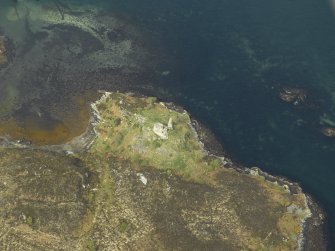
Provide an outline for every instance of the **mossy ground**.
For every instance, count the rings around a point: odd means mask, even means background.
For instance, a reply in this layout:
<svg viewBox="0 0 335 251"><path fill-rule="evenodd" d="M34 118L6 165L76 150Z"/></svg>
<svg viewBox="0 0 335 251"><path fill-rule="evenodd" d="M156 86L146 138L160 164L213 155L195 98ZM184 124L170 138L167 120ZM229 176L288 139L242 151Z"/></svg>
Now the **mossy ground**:
<svg viewBox="0 0 335 251"><path fill-rule="evenodd" d="M197 137L195 132L190 126L191 121L189 116L186 112L182 113L166 108L164 104L156 102L154 98L135 98L121 94L113 93L107 102L98 104L98 108L103 119L97 128L100 135L95 144L93 150L102 156L108 157L112 156L129 160L135 165L143 165L152 166L164 170L170 170L177 174L181 175L185 178L200 182L213 180L208 175L218 169L222 165L221 161L217 158L210 157L204 150ZM172 122L172 129L168 130L168 139L164 140L154 133L153 128L155 123L161 123L167 126L170 118Z"/></svg>
<svg viewBox="0 0 335 251"><path fill-rule="evenodd" d="M197 134L191 126L191 120L187 113L169 109L163 104L152 98L140 98L118 93L112 93L102 98L94 107L96 115L101 117L96 127L98 135L90 149L86 152L67 155L45 151L22 149L1 149L0 154L0 195L2 206L0 212L0 248L20 250L173 250L296 250L298 246L298 236L301 232L301 221L306 215L307 211L304 194L292 194L278 184L268 181L262 176L241 173L231 168L225 168L220 158L209 156L198 139ZM152 131L153 125L158 122L166 124L172 118L172 129L168 129L168 139L163 140Z"/></svg>
<svg viewBox="0 0 335 251"><path fill-rule="evenodd" d="M279 185L268 181L261 176L244 174L240 173L233 169L224 168L220 158L209 155L204 149L191 125L191 120L187 113L169 109L162 103L157 102L154 98L140 98L118 93L108 93L95 106L101 117L101 122L96 126L99 136L91 149L92 152L99 155L106 160L111 159L115 161L127 161L132 169L139 170L149 167L161 170L170 175L180 176L186 182L205 185L225 196L226 204L218 206L215 201L211 203L213 208L218 207L222 214L215 212L216 217L221 217L231 223L229 227L221 222L221 231L228 231L224 229L231 228L229 232L239 239L239 245L233 241L229 242L232 246L258 250L264 249L279 250L293 250L298 248L298 237L302 230L301 222L309 213L303 194L292 194ZM154 133L153 128L155 123L161 123L167 125L170 118L173 122L172 129L168 129L168 139L163 139ZM299 213L288 210L288 206L299 208ZM193 197L196 201L205 199ZM193 217L198 217L199 210ZM220 242L222 236L215 240ZM160 216L161 221L166 216ZM198 231L193 229L193 234Z"/></svg>

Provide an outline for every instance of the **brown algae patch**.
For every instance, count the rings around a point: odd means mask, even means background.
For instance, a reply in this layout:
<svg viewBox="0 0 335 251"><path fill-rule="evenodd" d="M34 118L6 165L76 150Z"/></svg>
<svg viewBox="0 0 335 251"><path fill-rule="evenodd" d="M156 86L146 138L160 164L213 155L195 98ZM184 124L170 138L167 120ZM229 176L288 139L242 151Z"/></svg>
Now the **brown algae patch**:
<svg viewBox="0 0 335 251"><path fill-rule="evenodd" d="M91 112L89 104L89 100L85 97L74 97L71 102L64 104L68 107L65 109L61 108L60 105L55 105L51 112L51 115L37 109L22 109L13 115L12 118L0 120L0 135L9 137L10 139L23 141L24 143L29 142L35 145L53 145L66 143L75 137L83 134L89 125L91 116Z"/></svg>
<svg viewBox="0 0 335 251"><path fill-rule="evenodd" d="M11 139L31 142L38 145L55 144L60 143L69 138L70 133L68 128L61 122L56 122L58 123L53 125L50 129L43 128L41 125L41 121L37 121L33 119L29 119L25 120L19 120L21 121L12 120L5 122L1 122L0 133L3 135L9 135Z"/></svg>

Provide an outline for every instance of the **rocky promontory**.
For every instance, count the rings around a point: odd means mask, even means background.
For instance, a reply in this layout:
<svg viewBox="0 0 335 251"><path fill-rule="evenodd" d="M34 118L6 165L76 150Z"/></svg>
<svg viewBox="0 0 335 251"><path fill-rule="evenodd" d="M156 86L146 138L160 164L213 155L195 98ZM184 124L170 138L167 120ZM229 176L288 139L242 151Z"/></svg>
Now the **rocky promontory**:
<svg viewBox="0 0 335 251"><path fill-rule="evenodd" d="M1 238L0 245L2 249L29 250L311 250L322 243L322 214L311 207L311 200L297 185L269 175L255 168L243 170L227 158L212 155L201 142L187 112L169 108L167 104L159 102L154 98L136 97L128 94L106 93L92 107L95 120L92 121L96 136L88 147L77 152L65 151L54 152L52 147L39 150L4 148L0 151L1 200L5 204L1 211ZM318 240L311 240L307 231L313 231L313 236L319 236Z"/></svg>
<svg viewBox="0 0 335 251"><path fill-rule="evenodd" d="M70 2L62 7L57 1L6 1L0 10L0 126L0 250L87 250L91 251L108 250L324 250L323 214L317 205L298 185L263 172L259 169L241 167L225 156L221 146L210 132L192 120L187 112L170 104L160 102L155 98L115 92L103 92L99 100L90 107L86 104L98 98L97 90L144 90L154 69L159 57L152 52L137 28L108 11L87 5L83 7ZM293 103L306 101L305 93L287 89L282 94L282 100Z"/></svg>

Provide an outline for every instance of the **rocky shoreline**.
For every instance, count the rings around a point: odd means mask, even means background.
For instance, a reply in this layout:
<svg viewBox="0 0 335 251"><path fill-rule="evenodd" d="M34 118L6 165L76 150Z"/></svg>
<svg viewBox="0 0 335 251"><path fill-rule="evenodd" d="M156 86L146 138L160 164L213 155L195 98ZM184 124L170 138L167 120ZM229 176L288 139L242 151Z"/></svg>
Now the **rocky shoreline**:
<svg viewBox="0 0 335 251"><path fill-rule="evenodd" d="M139 42L141 37L140 32L126 22L104 15L100 16L100 12L96 10L91 13L81 9L60 16L53 6L47 4L43 7L49 12L40 11L40 6L31 1L31 12L37 19L29 21L28 11L19 6L20 13L27 15L26 26L27 32L23 35L11 34L15 39L6 39L6 62L2 65L8 67L7 60L10 64L4 79L4 87L8 87L2 95L13 96L18 95L20 102L16 99L7 99L3 106L8 107L3 113L19 109L37 98L41 99L37 108L49 109L44 107L45 101L58 102L59 108L64 104L65 96L86 89L95 91L95 88L116 88L135 89L146 83L146 72L153 72L154 60L150 60L151 50ZM302 191L300 185L282 177L273 176L256 168L246 168L230 158L225 152L224 148L214 135L206 126L194 119L183 108L171 103L163 103L167 108L180 113L186 113L191 119L187 124L191 129L191 138L195 135L196 140L201 146L199 152L204 150L209 158L220 159L227 170L237 171L243 177L255 177L261 179L258 184L265 179L267 183L277 188L285 188L290 194L305 195L305 204L311 213L311 217L305 217L300 225L303 230L299 237L299 246L301 250L327 250L325 227L326 217L322 209L312 197ZM97 129L100 120L98 111L93 109L89 125L84 133L63 144L55 145L35 145L23 140L15 141L6 136L0 138L0 148L5 149L19 149L23 152L31 150L57 154L77 160L83 158L81 154L89 152L98 136ZM151 170L143 168L137 172L147 172L148 177L158 177L159 182L163 181L170 184L170 178L181 186L189 187L193 185L192 180L185 181L178 175L164 175L172 170ZM288 99L293 90L286 90L282 97L291 102L304 102L306 95L295 95L293 100ZM13 11L8 11L8 21L3 14L4 24L14 21L20 27L20 21ZM126 174L121 170L111 169L120 176L118 182L122 182L123 177L134 174L136 170ZM24 67L34 56L36 63L27 73ZM106 145L101 149L94 154L104 154L112 149L110 145ZM11 41L22 41L21 47L16 48L24 51L15 51ZM104 165L114 166L105 162L110 159L118 159L106 153ZM45 51L39 52L41 47L39 43L47 45ZM13 81L11 77L17 75L24 76L17 80ZM34 230L40 231L39 226L29 226ZM4 46L0 46L0 54L4 55ZM143 95L137 93L134 97L147 98ZM162 143L159 138L153 142L158 145ZM0 37L0 44L5 42L4 37ZM53 85L58 87L56 94L54 93ZM137 150L143 150L144 146L140 145ZM12 82L18 82L18 86L11 85ZM75 43L68 45L69 41L78 41ZM63 55L63 59L58 59L58 55ZM76 60L83 56L85 60ZM104 46L104 54L100 51ZM18 69L22 74L16 74ZM34 83L34 88L28 83ZM42 69L42 65L49 66ZM28 76L30 81L25 81ZM196 230L196 234L202 231ZM182 166L186 165L181 161Z"/></svg>
<svg viewBox="0 0 335 251"><path fill-rule="evenodd" d="M205 126L194 118L189 126L194 129L194 131L199 141L208 155L210 155L221 158L222 162L226 168L235 170L243 174L263 177L268 181L283 187L293 194L303 194L307 197L305 202L310 211L310 215L301 222L301 226L303 230L299 238L299 250L327 250L328 246L326 238L327 236L325 230L326 218L325 213L310 195L304 193L298 183L291 182L285 177L280 177L274 176L262 171L258 168L248 168L238 165L233 161L227 157L223 147L212 132ZM97 126L101 119L97 106L109 94L106 92L102 92L103 98L92 104L92 113L89 125L85 133L76 137L67 143L59 145L39 146L29 144L25 144L25 142L13 141L5 137L2 137L1 142L1 148L13 148L37 150L45 150L53 152L64 153L67 155L77 154L83 152L88 151L97 136L96 126ZM179 112L187 113L184 109L172 103L163 103L167 108ZM144 98L146 96L130 94L131 96Z"/></svg>
<svg viewBox="0 0 335 251"><path fill-rule="evenodd" d="M311 196L303 192L303 191L299 184L291 181L285 177L274 176L267 173L256 167L250 168L244 167L237 165L229 158L220 156L227 156L222 146L217 140L212 132L205 126L194 119L192 119L191 128L193 128L197 136L199 141L203 146L205 151L207 151L208 155L212 155L221 158L225 168L231 168L241 173L263 177L268 181L283 187L292 194L304 194L306 198L305 202L310 211L309 216L304 219L301 223L303 230L299 238L299 250L315 250L316 246L320 250L327 250L328 246L327 239L326 241L325 222L326 216L323 210ZM186 112L183 108L171 103L164 103L165 106L177 112ZM143 98L143 95L134 95Z"/></svg>
<svg viewBox="0 0 335 251"><path fill-rule="evenodd" d="M310 195L304 192L299 183L297 183L292 181L286 177L280 176L274 176L264 171L257 167L250 168L239 165L229 157L224 157L227 168L232 168L238 172L261 176L270 182L274 182L282 186L287 186L292 193L302 193L306 195L306 203L312 214L302 222L303 230L300 239L300 250L330 250L330 244L327 239L328 234L327 231L327 217L326 213L314 198ZM192 126L195 130L206 151L210 154L217 156L227 156L223 146L217 139L214 134L210 131L206 125L202 123L191 115L192 121ZM183 108L172 103L167 103L167 107L168 107L177 111L185 111Z"/></svg>
<svg viewBox="0 0 335 251"><path fill-rule="evenodd" d="M311 216L309 217L302 223L304 231L301 237L301 250L330 250L330 245L327 239L327 217L326 213L314 198L310 195L304 192L299 183L297 183L292 181L286 177L280 176L274 176L256 167L250 168L245 167L238 164L229 157L226 157L227 165L228 168L232 168L242 173L256 173L261 176L272 182L276 182L280 185L288 186L290 191L294 193L303 193L307 196L306 201L311 212ZM207 152L216 156L227 156L223 146L216 138L214 134L209 130L207 126L195 118L192 118L192 125L196 131L199 137L199 139L203 144ZM170 109L174 109L178 111L184 110L183 108L169 102L168 106Z"/></svg>

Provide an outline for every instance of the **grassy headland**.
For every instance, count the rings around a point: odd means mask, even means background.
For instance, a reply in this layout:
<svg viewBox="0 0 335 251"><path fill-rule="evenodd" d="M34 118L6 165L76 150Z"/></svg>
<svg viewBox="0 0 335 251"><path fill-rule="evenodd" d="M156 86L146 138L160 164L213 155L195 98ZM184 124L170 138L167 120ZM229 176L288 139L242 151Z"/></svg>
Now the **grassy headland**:
<svg viewBox="0 0 335 251"><path fill-rule="evenodd" d="M190 116L185 112L180 112L174 109L170 109L163 103L157 102L155 98L136 97L119 93L105 93L101 99L92 106L99 119L96 129L98 136L91 149L92 153L97 154L107 161L111 159L129 163L133 170L142 170L148 168L158 169L169 175L176 175L188 182L202 184L221 191L229 198L223 207L226 213L219 216L234 222L231 231L237 236L242 246L254 250L284 250L294 250L299 247L303 231L302 223L310 214L305 195L301 192L292 193L287 185L281 185L276 182L269 181L255 170L248 173L241 173L232 168L224 168L224 159L209 155L198 138L196 132L192 126ZM222 228L228 227L222 224Z"/></svg>

